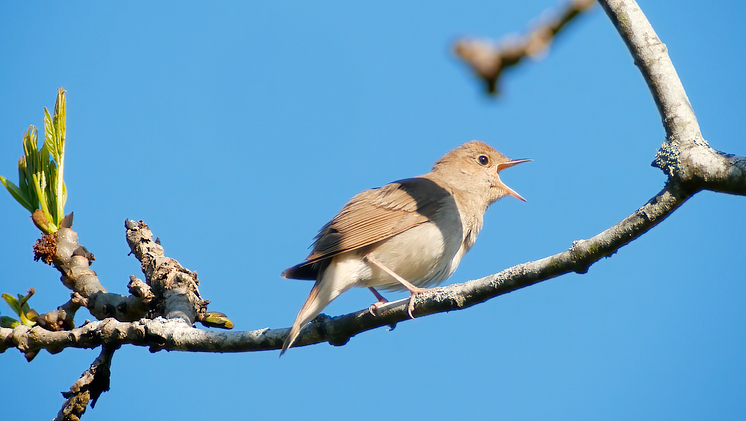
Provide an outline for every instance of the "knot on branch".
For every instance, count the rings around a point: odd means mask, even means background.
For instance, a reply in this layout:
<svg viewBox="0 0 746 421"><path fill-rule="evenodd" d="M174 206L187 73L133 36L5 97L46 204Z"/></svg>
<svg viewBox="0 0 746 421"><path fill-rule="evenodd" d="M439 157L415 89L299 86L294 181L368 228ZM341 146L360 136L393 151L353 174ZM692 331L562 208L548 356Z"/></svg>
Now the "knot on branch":
<svg viewBox="0 0 746 421"><path fill-rule="evenodd" d="M190 333L195 329L183 319L177 318L169 320L162 317L157 317L146 324L143 332L145 341L149 346L150 352L156 352L163 349L167 349L171 350L183 348L183 344L179 338L184 339L182 335L186 332Z"/></svg>
<svg viewBox="0 0 746 421"><path fill-rule="evenodd" d="M154 300L155 296L150 287L150 286L138 278L136 276L132 275L128 284L128 289L131 294L136 297L142 300L145 305L149 305Z"/></svg>
<svg viewBox="0 0 746 421"><path fill-rule="evenodd" d="M349 332L345 332L345 329L338 326L334 323L334 318L328 316L322 313L313 320L313 325L318 336L326 339L328 343L334 346L343 346L349 341L350 337Z"/></svg>
<svg viewBox="0 0 746 421"><path fill-rule="evenodd" d="M46 313L40 314L36 321L38 325L50 331L69 330L74 328L74 316L76 312L81 306L78 301L72 300L54 310ZM78 293L72 293L75 295Z"/></svg>
<svg viewBox="0 0 746 421"><path fill-rule="evenodd" d="M121 330L121 324L116 319L110 318L102 320L102 321L97 332L101 339L101 344L105 347L111 347L118 348L130 332L126 330Z"/></svg>
<svg viewBox="0 0 746 421"><path fill-rule="evenodd" d="M697 135L684 141L672 136L664 142L657 153L652 165L662 170L670 179L679 184L687 191L692 194L702 190L707 190L742 195L746 194L746 158L730 154L726 154L712 149L701 136Z"/></svg>
<svg viewBox="0 0 746 421"><path fill-rule="evenodd" d="M604 256L600 247L599 244L593 241L585 240L578 240L573 242L573 243L569 250L574 271L579 274L583 274L587 273L590 266L601 257Z"/></svg>

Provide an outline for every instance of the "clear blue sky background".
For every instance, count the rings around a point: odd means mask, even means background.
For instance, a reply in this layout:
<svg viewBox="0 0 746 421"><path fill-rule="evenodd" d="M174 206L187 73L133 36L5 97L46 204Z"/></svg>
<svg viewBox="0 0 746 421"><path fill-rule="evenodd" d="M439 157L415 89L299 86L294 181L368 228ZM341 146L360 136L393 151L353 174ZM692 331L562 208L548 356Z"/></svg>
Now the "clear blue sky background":
<svg viewBox="0 0 746 421"><path fill-rule="evenodd" d="M124 218L146 220L169 254L200 275L201 291L212 309L228 314L240 330L289 327L312 283L279 278L279 272L303 259L316 231L359 190L427 172L439 156L471 138L486 141L512 158L531 158L535 161L506 171L502 179L529 200L505 199L488 210L480 239L448 283L462 282L565 250L574 240L591 237L632 213L661 189L666 177L650 165L664 134L654 103L625 46L599 7L561 35L546 59L508 73L500 99L485 98L472 74L449 53L457 36L497 37L519 31L557 1L492 1L448 2L217 2L97 3L0 2L0 174L15 178L22 134L31 123L42 127L43 105L52 108L58 86L68 90L66 183L80 241L97 256L94 268L109 291L125 293L129 275L141 273L124 240ZM342 348L324 344L291 350L280 360L277 352L220 355L159 352L128 346L115 353L111 386L85 420L163 419L363 420L384 419L621 420L741 420L746 418L746 288L744 272L745 198L705 192L697 195L652 232L591 267L587 274L563 276L498 298L464 311L427 317L359 335ZM744 114L746 51L743 2L642 1L641 5L670 52L707 138L715 149L746 156L742 133L736 130ZM62 405L61 391L68 389L99 351L69 349L56 356L43 352L30 364L14 349L0 355L3 419L51 419ZM38 235L25 210L0 191L0 234L3 259L2 293L37 288L32 306L45 312L68 300L54 269L32 261L31 247ZM336 316L367 307L374 297L364 289L340 296L325 312Z"/></svg>

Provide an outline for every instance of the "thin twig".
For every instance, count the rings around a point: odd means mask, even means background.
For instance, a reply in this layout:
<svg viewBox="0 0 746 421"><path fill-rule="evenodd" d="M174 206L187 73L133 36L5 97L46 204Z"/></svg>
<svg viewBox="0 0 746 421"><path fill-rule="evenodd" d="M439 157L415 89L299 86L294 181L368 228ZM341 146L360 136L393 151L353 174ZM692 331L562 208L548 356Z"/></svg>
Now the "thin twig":
<svg viewBox="0 0 746 421"><path fill-rule="evenodd" d="M57 415L54 421L78 421L85 411L89 402L93 408L97 400L102 393L109 390L111 361L114 352L119 346L103 346L100 354L91 365L71 387L69 391L62 393L66 400Z"/></svg>
<svg viewBox="0 0 746 421"><path fill-rule="evenodd" d="M478 77L485 83L486 92L491 95L499 95L499 80L505 69L518 65L526 56L536 60L543 57L557 35L572 21L583 12L588 10L594 5L594 0L575 0L570 2L553 17L545 19L521 37L514 36L507 36L499 41L465 38L456 41L453 48L456 55L467 63Z"/></svg>

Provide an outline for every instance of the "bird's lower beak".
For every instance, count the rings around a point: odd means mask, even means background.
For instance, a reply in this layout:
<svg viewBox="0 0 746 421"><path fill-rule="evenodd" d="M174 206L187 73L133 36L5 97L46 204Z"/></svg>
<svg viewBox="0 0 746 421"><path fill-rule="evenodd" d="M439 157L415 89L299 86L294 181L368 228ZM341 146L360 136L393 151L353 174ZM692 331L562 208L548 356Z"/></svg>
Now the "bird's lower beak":
<svg viewBox="0 0 746 421"><path fill-rule="evenodd" d="M516 159L518 160L513 160L497 164L497 171L498 173L502 170L513 166L522 163L531 161L531 159ZM501 186L500 186L506 193L506 194L510 195L522 201L527 202L524 198L512 189L510 188L501 181L498 175L498 179Z"/></svg>

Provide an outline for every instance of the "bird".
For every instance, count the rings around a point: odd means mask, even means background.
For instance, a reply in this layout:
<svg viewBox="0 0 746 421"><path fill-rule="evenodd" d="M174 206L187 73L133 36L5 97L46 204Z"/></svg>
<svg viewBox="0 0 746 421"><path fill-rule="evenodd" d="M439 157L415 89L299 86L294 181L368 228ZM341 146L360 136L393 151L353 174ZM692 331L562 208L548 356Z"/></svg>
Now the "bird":
<svg viewBox="0 0 746 421"><path fill-rule="evenodd" d="M376 289L410 291L408 314L413 317L415 296L444 281L455 271L465 253L472 247L483 224L483 216L487 208L498 199L508 195L525 202L524 198L501 181L498 172L531 159L509 159L486 143L475 140L464 143L436 161L430 173L393 182L380 187L362 191L349 200L335 217L321 228L314 241L311 252L304 261L282 272L282 278L316 280L283 343L280 357L290 348L306 324L312 320L335 298L353 286L369 288L379 301L370 308L374 315L377 304L387 302Z"/></svg>

